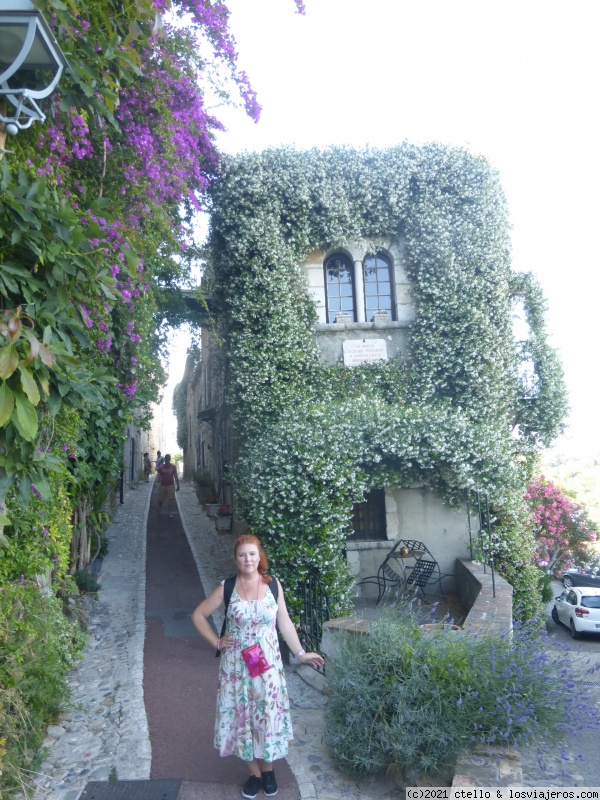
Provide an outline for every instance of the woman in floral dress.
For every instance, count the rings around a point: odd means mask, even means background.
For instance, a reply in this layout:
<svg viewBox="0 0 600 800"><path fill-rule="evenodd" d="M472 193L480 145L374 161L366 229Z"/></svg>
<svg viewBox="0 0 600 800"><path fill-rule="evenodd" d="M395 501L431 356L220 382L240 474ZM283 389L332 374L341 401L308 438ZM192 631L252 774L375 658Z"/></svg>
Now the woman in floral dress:
<svg viewBox="0 0 600 800"><path fill-rule="evenodd" d="M276 601L269 585L276 579L267 575L268 561L258 539L250 534L237 538L234 547L237 577L227 612L227 633L221 638L216 635L207 618L224 603L224 582L196 608L192 616L195 627L210 644L221 650L221 657L215 728L215 745L221 756L236 755L248 764L250 775L242 790L242 797L253 800L261 787L268 797L278 793L272 762L287 755L289 740L293 738L285 676L279 648L276 624L298 663L323 664L323 658L318 653L305 653L301 646L296 630L288 614L282 590L279 582ZM242 656L242 650L259 643L269 668L253 678Z"/></svg>

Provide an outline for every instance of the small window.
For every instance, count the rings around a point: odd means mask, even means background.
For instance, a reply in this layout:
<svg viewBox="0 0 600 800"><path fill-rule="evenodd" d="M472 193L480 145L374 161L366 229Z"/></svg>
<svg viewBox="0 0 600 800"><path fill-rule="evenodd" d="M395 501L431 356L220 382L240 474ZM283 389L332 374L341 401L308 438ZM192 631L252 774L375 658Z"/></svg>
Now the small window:
<svg viewBox="0 0 600 800"><path fill-rule="evenodd" d="M364 502L355 504L353 508L353 520L352 524L353 532L348 536L349 540L369 541L378 540L387 540L387 534L385 504L385 491L381 489L375 489L366 494Z"/></svg>
<svg viewBox="0 0 600 800"><path fill-rule="evenodd" d="M371 323L375 312L379 310L388 311L391 320L393 317L392 285L391 266L388 260L382 254L366 257L363 263L363 269L365 300L365 320Z"/></svg>
<svg viewBox="0 0 600 800"><path fill-rule="evenodd" d="M327 323L334 323L337 313L349 313L354 321L356 320L354 298L353 269L353 263L347 255L337 253L328 258L324 265L327 302Z"/></svg>

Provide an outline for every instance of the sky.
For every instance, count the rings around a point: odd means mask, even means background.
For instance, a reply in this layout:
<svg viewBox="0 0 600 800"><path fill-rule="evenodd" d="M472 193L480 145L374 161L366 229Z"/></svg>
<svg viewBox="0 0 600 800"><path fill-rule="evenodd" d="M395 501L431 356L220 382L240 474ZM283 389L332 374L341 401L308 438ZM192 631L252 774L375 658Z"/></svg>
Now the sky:
<svg viewBox="0 0 600 800"><path fill-rule="evenodd" d="M213 109L228 129L218 135L218 147L226 153L261 150L271 146L294 145L301 149L334 145L389 147L407 140L416 144L435 141L483 154L499 173L507 199L512 226L512 266L517 271L532 271L541 282L548 304L548 330L563 362L571 407L568 432L555 447L587 457L600 455L600 426L596 421L600 382L595 348L599 338L600 280L597 267L597 240L600 229L600 46L600 2L593 0L366 0L305 0L306 16L296 15L293 0L229 0L230 26L238 44L240 67L246 71L264 109L258 124L251 122L240 109L222 107ZM186 334L175 337L167 397L182 376Z"/></svg>

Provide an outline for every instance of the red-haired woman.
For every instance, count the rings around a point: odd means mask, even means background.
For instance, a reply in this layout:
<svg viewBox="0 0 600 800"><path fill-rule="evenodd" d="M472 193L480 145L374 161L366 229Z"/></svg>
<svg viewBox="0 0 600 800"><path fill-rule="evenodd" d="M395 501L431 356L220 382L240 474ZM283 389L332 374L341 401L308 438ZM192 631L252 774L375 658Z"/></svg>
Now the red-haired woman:
<svg viewBox="0 0 600 800"><path fill-rule="evenodd" d="M242 797L252 800L261 788L269 798L278 792L272 762L287 755L289 741L293 736L285 677L279 648L276 624L298 663L323 665L323 658L317 653L305 653L287 610L281 586L278 581L277 601L269 586L275 579L267 575L268 561L258 539L251 535L242 535L236 541L233 549L238 573L227 612L227 633L220 639L207 620L224 602L224 582L193 611L192 620L200 635L222 652L220 668L215 727L215 746L222 756L236 755L248 763L250 775L242 790ZM248 655L241 652L260 644L259 655L264 657L259 668L266 670L253 677L249 670L258 671L254 664L250 664Z"/></svg>

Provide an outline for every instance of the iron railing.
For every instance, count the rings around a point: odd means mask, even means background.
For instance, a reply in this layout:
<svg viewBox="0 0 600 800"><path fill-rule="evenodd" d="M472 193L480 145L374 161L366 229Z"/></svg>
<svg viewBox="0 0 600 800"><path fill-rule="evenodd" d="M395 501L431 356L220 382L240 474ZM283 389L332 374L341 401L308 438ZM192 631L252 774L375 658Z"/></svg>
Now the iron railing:
<svg viewBox="0 0 600 800"><path fill-rule="evenodd" d="M331 618L329 599L322 582L317 576L311 575L299 587L299 594L303 601L303 607L300 613L301 621L299 635L303 648L310 652L319 652L321 643L324 623ZM324 674L324 667L314 667L320 672Z"/></svg>
<svg viewBox="0 0 600 800"><path fill-rule="evenodd" d="M491 575L493 596L495 598L495 576L494 553L492 539L492 525L497 519L490 514L489 493L476 489L474 495L470 493L467 498L467 505L469 536L470 554L473 561L475 547L480 551L485 575L490 568ZM476 517L476 531L473 535L472 521Z"/></svg>

